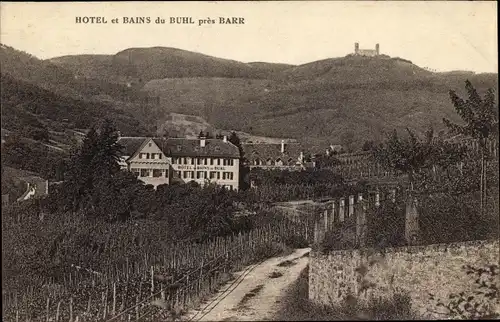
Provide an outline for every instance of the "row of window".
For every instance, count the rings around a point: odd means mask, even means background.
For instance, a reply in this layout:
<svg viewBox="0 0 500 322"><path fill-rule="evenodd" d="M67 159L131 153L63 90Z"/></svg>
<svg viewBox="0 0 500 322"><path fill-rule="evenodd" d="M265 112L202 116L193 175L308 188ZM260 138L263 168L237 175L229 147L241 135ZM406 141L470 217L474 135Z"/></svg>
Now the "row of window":
<svg viewBox="0 0 500 322"><path fill-rule="evenodd" d="M280 159L279 158L275 161L271 159L267 159L265 162L260 160L261 159L255 159L253 163L255 165L275 165L280 166L284 165L284 162ZM288 160L288 164L292 164L293 163L293 159L291 158L289 159Z"/></svg>
<svg viewBox="0 0 500 322"><path fill-rule="evenodd" d="M222 159L218 158L201 158L181 157L172 157L172 164L191 165L216 165L221 166L219 165L228 166L233 166L234 164L234 159L226 158Z"/></svg>
<svg viewBox="0 0 500 322"><path fill-rule="evenodd" d="M222 176L222 180L233 180L234 176L233 172L227 172L209 171L211 172L205 171L192 171L177 171L177 175L179 178L188 179L205 179L220 180Z"/></svg>
<svg viewBox="0 0 500 322"><path fill-rule="evenodd" d="M139 153L139 159L162 159L162 153Z"/></svg>
<svg viewBox="0 0 500 322"><path fill-rule="evenodd" d="M176 171L179 178L188 179L205 179L220 180L222 177L222 180L234 180L234 172L202 171L185 171ZM132 168L131 170L136 176L141 177L149 177L158 178L163 177L168 178L168 170L164 169L140 169Z"/></svg>
<svg viewBox="0 0 500 322"><path fill-rule="evenodd" d="M156 178L163 177L168 177L168 170L164 169L138 169L132 168L131 170L136 176L141 177L152 177Z"/></svg>
<svg viewBox="0 0 500 322"><path fill-rule="evenodd" d="M234 166L234 159L226 158L222 159L218 158L202 158L180 157L172 157L172 164L181 164L188 165L188 164L192 165L196 164L201 165L213 165ZM159 160L163 158L162 153L139 153L139 159L148 159Z"/></svg>

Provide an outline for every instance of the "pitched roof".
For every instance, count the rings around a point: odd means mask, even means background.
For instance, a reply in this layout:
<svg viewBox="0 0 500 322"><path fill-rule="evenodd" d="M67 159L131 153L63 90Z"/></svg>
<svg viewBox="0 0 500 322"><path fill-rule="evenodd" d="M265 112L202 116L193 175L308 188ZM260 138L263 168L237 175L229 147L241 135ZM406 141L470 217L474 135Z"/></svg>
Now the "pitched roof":
<svg viewBox="0 0 500 322"><path fill-rule="evenodd" d="M200 147L200 139L174 138L167 139L162 143L162 138L153 138L154 141L167 156L198 156L223 157L240 158L239 148L230 142L223 142L223 140L217 139L205 139L205 147Z"/></svg>
<svg viewBox="0 0 500 322"><path fill-rule="evenodd" d="M118 139L118 143L123 146L123 155L126 156L132 156L139 148L142 144L147 138L145 137L121 137Z"/></svg>
<svg viewBox="0 0 500 322"><path fill-rule="evenodd" d="M177 156L181 157L188 156L226 157L236 158L240 157L239 149L233 144L229 142L224 142L219 139L206 139L205 147L200 147L200 139L174 138L165 139L161 138L152 138L155 143L163 152L167 156ZM124 155L131 156L135 153L148 138L146 137L121 137L118 141L124 148Z"/></svg>
<svg viewBox="0 0 500 322"><path fill-rule="evenodd" d="M281 144L242 144L243 149L245 158L252 162L258 159L262 162L264 162L269 159L275 161L280 158L285 164L289 163L289 159L292 159L291 163L295 164L297 162L301 152L304 152L302 146L297 143L286 143L285 146L284 153L281 153Z"/></svg>

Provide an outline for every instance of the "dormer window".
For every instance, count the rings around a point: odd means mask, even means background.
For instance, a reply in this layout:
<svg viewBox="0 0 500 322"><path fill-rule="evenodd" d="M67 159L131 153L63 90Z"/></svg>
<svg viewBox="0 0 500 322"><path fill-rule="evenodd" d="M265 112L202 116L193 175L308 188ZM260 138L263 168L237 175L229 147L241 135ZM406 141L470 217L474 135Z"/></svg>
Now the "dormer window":
<svg viewBox="0 0 500 322"><path fill-rule="evenodd" d="M181 145L177 145L177 151L181 151L182 150L182 146Z"/></svg>

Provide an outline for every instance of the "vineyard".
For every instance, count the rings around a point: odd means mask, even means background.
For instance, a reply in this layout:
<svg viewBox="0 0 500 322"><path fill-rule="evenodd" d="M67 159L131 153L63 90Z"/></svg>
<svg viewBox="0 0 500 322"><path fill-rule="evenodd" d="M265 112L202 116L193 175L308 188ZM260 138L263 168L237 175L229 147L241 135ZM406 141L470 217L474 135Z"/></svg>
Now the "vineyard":
<svg viewBox="0 0 500 322"><path fill-rule="evenodd" d="M51 279L42 283L36 283L21 292L3 292L2 297L3 321L155 321L163 319L174 320L187 309L195 305L225 282L232 278L232 274L246 266L282 252L290 240L297 239L308 240L312 237L308 226L282 218L276 225L269 225L243 233L226 237L220 237L205 243L199 244L187 241L176 243L164 248L162 253L145 254L142 260L130 261L126 257L121 263L108 266L106 272L97 272L85 267L73 265L67 274L58 282Z"/></svg>

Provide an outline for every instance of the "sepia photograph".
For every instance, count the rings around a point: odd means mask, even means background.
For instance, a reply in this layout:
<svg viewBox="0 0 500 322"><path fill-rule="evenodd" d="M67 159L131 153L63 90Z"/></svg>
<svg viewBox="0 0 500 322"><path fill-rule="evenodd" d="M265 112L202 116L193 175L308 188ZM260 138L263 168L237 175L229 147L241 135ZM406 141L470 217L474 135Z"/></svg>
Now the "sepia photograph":
<svg viewBox="0 0 500 322"><path fill-rule="evenodd" d="M500 319L500 266L498 47L497 1L177 1L27 2L1 1L0 6L2 293L2 321L78 322L183 321L445 320Z"/></svg>

